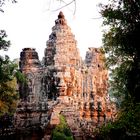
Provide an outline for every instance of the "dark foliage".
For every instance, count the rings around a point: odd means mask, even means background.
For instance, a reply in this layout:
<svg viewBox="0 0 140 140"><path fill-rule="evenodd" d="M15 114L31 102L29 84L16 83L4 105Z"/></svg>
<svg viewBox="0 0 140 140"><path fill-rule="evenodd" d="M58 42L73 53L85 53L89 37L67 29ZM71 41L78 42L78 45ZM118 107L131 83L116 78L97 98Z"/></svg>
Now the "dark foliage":
<svg viewBox="0 0 140 140"><path fill-rule="evenodd" d="M126 139L140 139L140 82L140 49L139 45L140 45L139 39L140 33L140 1L132 0L109 0L107 5L101 5L101 13L104 19L103 25L107 27L103 37L103 44L104 42L103 51L107 55L106 64L109 69L110 69L111 73L110 88L111 93L117 98L120 105L120 111L118 117L115 122L106 125L99 129L98 134L98 138L110 140L121 139L119 140Z"/></svg>

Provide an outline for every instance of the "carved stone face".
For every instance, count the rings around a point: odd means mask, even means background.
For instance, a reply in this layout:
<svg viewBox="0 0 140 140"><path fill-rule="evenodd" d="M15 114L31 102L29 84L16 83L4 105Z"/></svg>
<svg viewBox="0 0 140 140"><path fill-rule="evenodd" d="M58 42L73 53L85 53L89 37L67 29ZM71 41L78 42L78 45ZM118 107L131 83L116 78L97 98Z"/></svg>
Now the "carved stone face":
<svg viewBox="0 0 140 140"><path fill-rule="evenodd" d="M65 96L66 94L66 85L64 80L61 76L60 81L58 85L58 91L60 96Z"/></svg>

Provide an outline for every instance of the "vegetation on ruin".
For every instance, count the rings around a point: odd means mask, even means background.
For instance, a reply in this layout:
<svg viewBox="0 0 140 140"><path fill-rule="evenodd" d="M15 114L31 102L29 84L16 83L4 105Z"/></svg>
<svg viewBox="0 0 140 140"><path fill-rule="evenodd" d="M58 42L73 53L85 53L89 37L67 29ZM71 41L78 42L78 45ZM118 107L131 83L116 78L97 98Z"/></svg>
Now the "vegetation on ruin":
<svg viewBox="0 0 140 140"><path fill-rule="evenodd" d="M60 115L60 124L56 126L52 133L52 140L61 140L59 139L64 140L73 140L73 137L71 132L68 126L64 117L65 116Z"/></svg>
<svg viewBox="0 0 140 140"><path fill-rule="evenodd" d="M138 136L140 132L140 92L139 94L140 88L140 50L139 46L140 42L139 43L140 27L140 1L130 0L109 0L109 3L106 5L101 5L101 13L104 19L103 26L107 27L104 33L103 38L103 44L104 42L103 51L107 54L106 65L110 69L111 73L110 78L111 76L110 85L112 94L118 99L120 110L117 120L113 123L107 125L100 129L100 136L105 136L104 139L111 139L112 136L117 138L124 139L129 136Z"/></svg>

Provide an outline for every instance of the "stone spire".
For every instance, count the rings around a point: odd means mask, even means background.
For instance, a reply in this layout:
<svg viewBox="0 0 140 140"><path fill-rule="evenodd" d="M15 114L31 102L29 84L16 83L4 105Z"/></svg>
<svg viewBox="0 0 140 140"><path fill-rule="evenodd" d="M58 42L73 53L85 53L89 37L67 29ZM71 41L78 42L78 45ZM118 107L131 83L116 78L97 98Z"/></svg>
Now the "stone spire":
<svg viewBox="0 0 140 140"><path fill-rule="evenodd" d="M50 69L55 69L56 72L55 77L56 77L61 80L59 80L58 86L57 88L59 92L59 95L64 96L68 98L67 94L68 95L71 92L69 87L66 86L74 85L74 83L72 83L75 76L76 70L75 72L76 67L78 69L80 65L81 59L78 48L77 47L77 42L75 39L75 37L71 31L71 29L67 24L66 20L63 13L61 11L58 16L58 19L55 20L55 24L52 28L52 32L49 37L49 39L47 42L47 46L45 50L45 57L44 62L46 67ZM66 101L67 99L63 100Z"/></svg>
<svg viewBox="0 0 140 140"><path fill-rule="evenodd" d="M66 23L65 17L62 11L61 10L58 16L58 19L56 20L55 21L56 26L57 24L61 25L65 25Z"/></svg>
<svg viewBox="0 0 140 140"><path fill-rule="evenodd" d="M78 48L76 47L77 43L76 39L75 41L75 36L73 35L69 26L68 26L64 16L62 12L60 12L56 21L55 19L55 26L52 27L52 32L49 37L49 40L47 42L47 48L45 50L45 65L48 66L58 65L60 66L65 65L74 66L78 66L80 63L80 57Z"/></svg>
<svg viewBox="0 0 140 140"><path fill-rule="evenodd" d="M64 19L65 18L63 12L61 10L58 16L58 19Z"/></svg>
<svg viewBox="0 0 140 140"><path fill-rule="evenodd" d="M47 106L48 108L47 101L47 96L44 94L45 92L44 88L42 84L43 80L43 73L44 73L42 68L38 57L38 53L32 48L24 48L20 54L20 68L21 72L25 75L27 83L23 83L25 82L19 84L19 88L20 100L19 100L17 109L15 115L15 124L14 124L17 129L25 128L29 128L34 126L35 125L38 127L43 126L47 121Z"/></svg>

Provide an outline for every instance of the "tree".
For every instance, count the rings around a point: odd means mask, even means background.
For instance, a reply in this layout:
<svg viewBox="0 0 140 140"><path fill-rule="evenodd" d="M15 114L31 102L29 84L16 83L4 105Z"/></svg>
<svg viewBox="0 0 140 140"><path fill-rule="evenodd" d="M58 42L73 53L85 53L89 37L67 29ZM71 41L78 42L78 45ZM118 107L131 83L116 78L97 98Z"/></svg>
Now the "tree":
<svg viewBox="0 0 140 140"><path fill-rule="evenodd" d="M116 121L107 125L100 129L100 133L99 136L103 136L105 140L106 139L137 139L140 132L140 92L139 94L140 88L140 50L139 46L140 42L139 43L140 27L140 1L132 0L109 0L108 5L101 5L101 13L104 19L103 25L108 27L104 33L103 38L103 44L104 42L103 50L107 57L106 62L107 67L111 70L111 80L110 84L111 90L114 94L122 98L122 103L119 114L118 112L118 117Z"/></svg>
<svg viewBox="0 0 140 140"><path fill-rule="evenodd" d="M104 19L103 25L108 26L108 30L104 33L103 40L104 45L103 50L107 55L107 65L110 69L112 72L112 86L115 92L117 91L117 92L125 95L125 98L130 98L135 100L135 102L140 102L140 93L139 95L140 87L140 50L139 46L140 42L139 43L140 27L140 1L130 0L109 0L110 3L107 5L101 5L102 7L101 13Z"/></svg>
<svg viewBox="0 0 140 140"><path fill-rule="evenodd" d="M18 97L17 90L17 82L15 77L14 79L9 81L0 83L0 115L2 115L6 113L11 114L13 114L15 111Z"/></svg>
<svg viewBox="0 0 140 140"><path fill-rule="evenodd" d="M2 57L4 56L0 56L0 115L2 115L6 113L10 113L10 114L14 113L15 110L18 97L17 86L17 82L20 81L25 81L25 79L24 77L18 69L18 65L11 61L10 60L8 56ZM0 30L0 50L2 50L7 51L10 46L10 41L6 39L7 37L6 32L4 30ZM1 0L0 2L1 4Z"/></svg>
<svg viewBox="0 0 140 140"><path fill-rule="evenodd" d="M17 81L21 80L22 75L19 71L17 66L18 65L11 61L10 61L8 56L2 57L1 55L0 58L0 115L3 115L5 113L10 113L10 115L14 111L16 106L16 102L18 98L17 87ZM1 31L0 38L0 50L7 50L10 44L10 41L6 41L5 39L7 36L5 32L6 31Z"/></svg>
<svg viewBox="0 0 140 140"><path fill-rule="evenodd" d="M6 41L5 39L7 36L6 32L4 30L0 30L0 50L3 49L4 50L8 50L8 49L10 45L10 41Z"/></svg>

